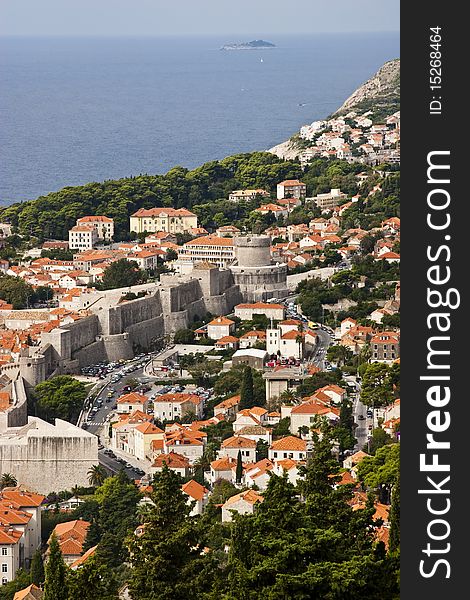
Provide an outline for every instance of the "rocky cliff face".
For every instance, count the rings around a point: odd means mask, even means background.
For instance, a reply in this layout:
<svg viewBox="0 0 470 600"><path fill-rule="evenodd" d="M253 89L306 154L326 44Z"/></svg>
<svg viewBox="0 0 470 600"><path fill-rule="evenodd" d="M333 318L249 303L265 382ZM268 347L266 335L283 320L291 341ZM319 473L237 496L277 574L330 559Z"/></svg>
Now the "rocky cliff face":
<svg viewBox="0 0 470 600"><path fill-rule="evenodd" d="M375 75L358 88L343 104L334 114L337 115L358 108L364 108L363 105L371 101L375 104L380 104L386 102L395 102L399 99L400 91L400 59L395 59L384 64Z"/></svg>

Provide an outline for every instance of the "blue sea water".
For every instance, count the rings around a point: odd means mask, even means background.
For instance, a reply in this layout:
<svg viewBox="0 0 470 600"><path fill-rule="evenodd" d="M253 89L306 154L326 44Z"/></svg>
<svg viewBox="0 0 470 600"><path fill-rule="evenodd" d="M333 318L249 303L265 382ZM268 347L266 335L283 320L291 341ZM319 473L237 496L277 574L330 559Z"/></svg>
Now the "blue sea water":
<svg viewBox="0 0 470 600"><path fill-rule="evenodd" d="M328 34L296 37L262 36L278 45L274 50L220 51L220 46L227 42L247 40L211 37L187 38L0 38L0 202L6 204L16 201L30 199L65 186L146 173L163 173L176 164L191 168L204 162L240 152L266 149L287 139L303 125L333 112L357 86L366 80L386 61L399 56L399 36L389 34Z"/></svg>

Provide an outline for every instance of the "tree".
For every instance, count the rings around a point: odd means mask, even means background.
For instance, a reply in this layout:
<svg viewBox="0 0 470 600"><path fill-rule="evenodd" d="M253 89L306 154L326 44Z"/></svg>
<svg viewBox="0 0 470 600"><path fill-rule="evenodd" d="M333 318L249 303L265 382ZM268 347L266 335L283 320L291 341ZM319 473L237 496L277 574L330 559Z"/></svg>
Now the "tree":
<svg viewBox="0 0 470 600"><path fill-rule="evenodd" d="M116 579L112 571L101 563L96 553L95 555L88 558L80 568L68 573L68 592L67 600L111 600L118 599L118 587Z"/></svg>
<svg viewBox="0 0 470 600"><path fill-rule="evenodd" d="M31 285L27 284L22 278L1 274L0 277L0 298L13 305L13 309L19 309L27 307L32 301L34 295L34 291Z"/></svg>
<svg viewBox="0 0 470 600"><path fill-rule="evenodd" d="M10 473L3 473L0 480L0 488L2 489L8 487L16 487L17 485L17 479Z"/></svg>
<svg viewBox="0 0 470 600"><path fill-rule="evenodd" d="M93 487L98 487L102 485L107 476L105 469L100 465L93 465L87 472L89 484Z"/></svg>
<svg viewBox="0 0 470 600"><path fill-rule="evenodd" d="M211 379L213 377L221 371L223 366L220 361L212 361L204 358L190 367L188 367L188 371L191 375L196 381L199 386L207 386Z"/></svg>
<svg viewBox="0 0 470 600"><path fill-rule="evenodd" d="M67 597L68 593L67 578L67 568L62 556L57 537L53 534L49 544L49 557L45 567L44 600L62 600Z"/></svg>
<svg viewBox="0 0 470 600"><path fill-rule="evenodd" d="M34 554L31 563L30 572L31 582L38 586L42 586L45 580L45 573L43 560L41 552L38 548Z"/></svg>
<svg viewBox="0 0 470 600"><path fill-rule="evenodd" d="M389 551L392 552L399 550L400 546L400 475L398 474L397 480L392 489L391 506L389 514L390 524Z"/></svg>
<svg viewBox="0 0 470 600"><path fill-rule="evenodd" d="M343 454L345 450L354 448L357 441L353 433L354 420L351 401L346 397L341 403L339 425L336 430L336 435L339 442L339 448L341 453Z"/></svg>
<svg viewBox="0 0 470 600"><path fill-rule="evenodd" d="M132 597L141 600L157 600L167 598L169 589L174 599L197 597L193 590L194 579L188 576L193 572L192 563L199 563L204 561L197 543L196 530L189 517L191 509L181 489L182 480L179 475L164 465L162 471L156 474L152 483L153 491L149 494L153 504L147 512L143 534L130 538L129 548L132 559L132 572L129 582L129 589Z"/></svg>
<svg viewBox="0 0 470 600"><path fill-rule="evenodd" d="M366 368L362 379L361 402L367 406L378 407L385 406L391 403L394 398L394 392L390 369L385 363L370 363Z"/></svg>
<svg viewBox="0 0 470 600"><path fill-rule="evenodd" d="M243 377L240 389L240 395L239 410L250 408L255 406L253 376L251 367L246 366L243 372Z"/></svg>
<svg viewBox="0 0 470 600"><path fill-rule="evenodd" d="M101 285L101 289L106 290L134 286L145 282L147 278L146 273L140 269L135 261L130 261L126 259L119 259L108 266L104 272Z"/></svg>
<svg viewBox="0 0 470 600"><path fill-rule="evenodd" d="M174 338L174 343L177 344L189 344L193 343L195 335L193 330L189 329L180 329L175 333Z"/></svg>
<svg viewBox="0 0 470 600"><path fill-rule="evenodd" d="M268 458L269 443L266 441L259 439L258 439L256 447L256 461L259 461L263 459Z"/></svg>
<svg viewBox="0 0 470 600"><path fill-rule="evenodd" d="M236 484L240 484L242 479L243 473L243 466L241 452L239 449L237 457L236 472Z"/></svg>
<svg viewBox="0 0 470 600"><path fill-rule="evenodd" d="M390 444L394 442L393 438L388 434L380 427L378 427L373 429L372 434L368 442L365 447L367 452L373 456L377 451L380 448L387 444Z"/></svg>
<svg viewBox="0 0 470 600"><path fill-rule="evenodd" d="M56 418L72 421L76 419L82 407L87 395L86 389L83 383L67 375L58 375L38 384L34 390L34 396L36 400L36 406L40 415L49 420Z"/></svg>

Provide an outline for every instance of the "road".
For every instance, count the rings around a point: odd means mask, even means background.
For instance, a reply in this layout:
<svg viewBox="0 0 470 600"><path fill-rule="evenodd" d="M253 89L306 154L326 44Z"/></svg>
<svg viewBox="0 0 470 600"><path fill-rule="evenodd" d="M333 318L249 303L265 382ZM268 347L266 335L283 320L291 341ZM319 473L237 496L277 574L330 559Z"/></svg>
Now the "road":
<svg viewBox="0 0 470 600"><path fill-rule="evenodd" d="M333 341L329 333L322 329L319 328L314 331L316 332L318 337L318 342L309 359L309 363L315 365L324 371L325 365L325 361L326 355L328 348L333 342Z"/></svg>
<svg viewBox="0 0 470 600"><path fill-rule="evenodd" d="M355 423L358 425L354 432L357 442L354 451L362 450L363 448L368 442L369 433L373 426L373 417L371 418L367 416L367 407L360 402L361 385L361 381L357 378L353 376L346 376L344 380L354 383L356 389L353 395L353 415Z"/></svg>

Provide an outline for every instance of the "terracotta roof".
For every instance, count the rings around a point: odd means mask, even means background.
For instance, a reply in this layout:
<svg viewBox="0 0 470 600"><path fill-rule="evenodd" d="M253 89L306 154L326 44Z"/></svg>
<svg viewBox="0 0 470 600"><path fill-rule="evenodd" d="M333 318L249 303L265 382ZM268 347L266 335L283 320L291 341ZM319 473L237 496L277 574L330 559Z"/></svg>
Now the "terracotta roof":
<svg viewBox="0 0 470 600"><path fill-rule="evenodd" d="M163 464L165 464L170 468L185 468L189 467L189 461L186 457L175 452L171 452L165 455L163 453L156 457L152 466L155 467L163 467Z"/></svg>
<svg viewBox="0 0 470 600"><path fill-rule="evenodd" d="M218 340L217 340L215 345L222 345L230 343L236 343L239 341L237 337L229 335L228 336L224 336Z"/></svg>
<svg viewBox="0 0 470 600"><path fill-rule="evenodd" d="M86 216L78 219L77 221L78 223L95 222L101 222L112 223L113 219L107 217L102 215L96 215L94 216Z"/></svg>
<svg viewBox="0 0 470 600"><path fill-rule="evenodd" d="M233 246L233 238L227 237L222 237L211 235L203 236L193 240L188 241L184 246Z"/></svg>
<svg viewBox="0 0 470 600"><path fill-rule="evenodd" d="M88 558L94 554L98 546L96 545L87 550L82 556L73 562L70 566L70 568L74 569L82 565Z"/></svg>
<svg viewBox="0 0 470 600"><path fill-rule="evenodd" d="M237 461L229 457L225 457L211 462L211 468L215 471L228 471L232 469L232 467L236 467Z"/></svg>
<svg viewBox="0 0 470 600"><path fill-rule="evenodd" d="M305 441L293 436L287 436L276 441L272 443L270 450L302 451L305 452L306 450L306 443Z"/></svg>
<svg viewBox="0 0 470 600"><path fill-rule="evenodd" d="M16 592L12 600L42 600L44 592L37 586L33 583L27 587L23 589Z"/></svg>
<svg viewBox="0 0 470 600"><path fill-rule="evenodd" d="M5 545L12 545L17 543L23 535L22 531L17 531L10 528L0 527L0 544Z"/></svg>
<svg viewBox="0 0 470 600"><path fill-rule="evenodd" d="M278 185L291 186L305 185L305 184L296 179L294 180L285 180L279 183Z"/></svg>
<svg viewBox="0 0 470 600"><path fill-rule="evenodd" d="M135 217L140 217L138 218L147 217L158 217L167 215L168 216L191 216L195 217L196 215L188 210L183 208L182 209L166 208L156 208L146 209L142 208L130 216Z"/></svg>
<svg viewBox="0 0 470 600"><path fill-rule="evenodd" d="M240 395L236 395L224 400L215 406L214 408L218 408L223 409L231 408L239 404L240 400Z"/></svg>
<svg viewBox="0 0 470 600"><path fill-rule="evenodd" d="M162 402L179 403L190 402L198 406L201 402L201 398L195 394L185 393L169 393L158 396L154 399L154 404Z"/></svg>
<svg viewBox="0 0 470 600"><path fill-rule="evenodd" d="M256 308L263 309L284 309L284 306L280 304L258 302L254 303L239 304L235 306L235 309L239 308L240 309L258 309Z"/></svg>
<svg viewBox="0 0 470 600"><path fill-rule="evenodd" d="M122 404L126 403L135 404L144 404L149 399L144 395L139 393L133 392L128 393L123 396L122 396L117 400L117 404Z"/></svg>
<svg viewBox="0 0 470 600"><path fill-rule="evenodd" d="M148 422L146 422L139 425L134 429L144 434L162 434L165 432L164 431L153 424L154 423Z"/></svg>
<svg viewBox="0 0 470 600"><path fill-rule="evenodd" d="M208 491L206 488L194 480L190 480L181 487L182 491L193 499L198 501L202 499Z"/></svg>
<svg viewBox="0 0 470 600"><path fill-rule="evenodd" d="M263 501L263 497L258 493L254 490L250 489L233 496L226 501L224 505L226 507L231 505L241 500L243 500L250 504L254 505L255 503Z"/></svg>
<svg viewBox="0 0 470 600"><path fill-rule="evenodd" d="M225 325L225 326L234 324L234 321L231 320L223 316L219 316L208 323L208 325L215 326L221 325Z"/></svg>
<svg viewBox="0 0 470 600"><path fill-rule="evenodd" d="M221 447L224 448L256 448L257 444L255 440L241 436L233 436L226 439L222 442Z"/></svg>
<svg viewBox="0 0 470 600"><path fill-rule="evenodd" d="M16 504L20 507L38 507L44 502L45 496L28 491L24 491L19 488L4 488L1 493L2 499L7 500Z"/></svg>

